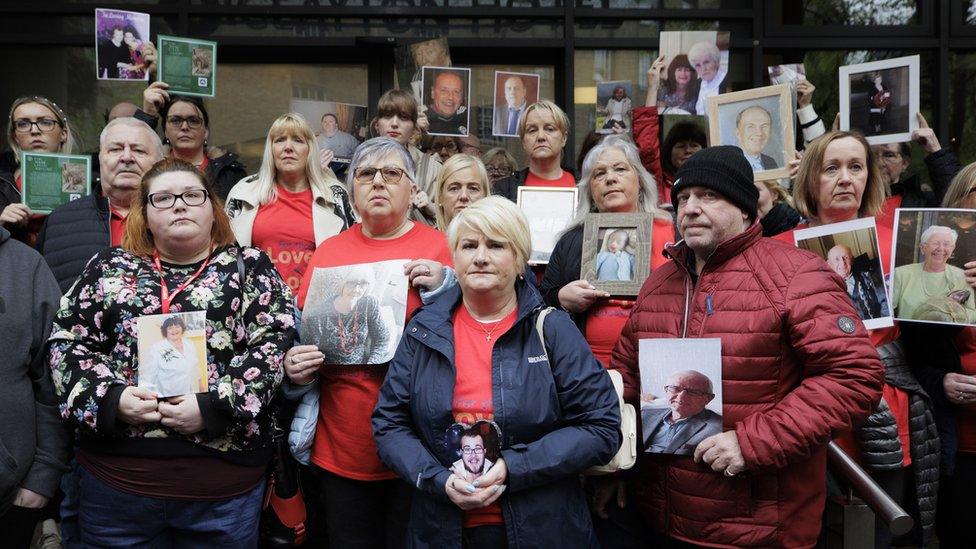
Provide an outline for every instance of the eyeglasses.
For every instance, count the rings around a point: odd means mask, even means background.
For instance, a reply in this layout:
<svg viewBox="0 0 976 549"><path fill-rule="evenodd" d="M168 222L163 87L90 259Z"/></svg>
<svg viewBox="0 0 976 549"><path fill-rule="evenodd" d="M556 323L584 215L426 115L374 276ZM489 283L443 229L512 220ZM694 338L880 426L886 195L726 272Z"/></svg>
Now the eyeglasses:
<svg viewBox="0 0 976 549"><path fill-rule="evenodd" d="M177 199L181 199L186 206L199 206L203 204L207 201L209 194L205 189L193 189L177 194L163 192L148 194L148 200L150 204L157 209L167 209L172 208L175 204Z"/></svg>
<svg viewBox="0 0 976 549"><path fill-rule="evenodd" d="M879 160L886 162L895 162L900 161L902 157L901 153L889 151L885 151L876 155Z"/></svg>
<svg viewBox="0 0 976 549"><path fill-rule="evenodd" d="M381 168L369 167L360 168L355 171L354 180L359 183L368 184L374 181L376 173L379 172L384 183L389 184L396 184L401 181L405 173L404 169L394 166L385 166Z"/></svg>
<svg viewBox="0 0 976 549"><path fill-rule="evenodd" d="M49 132L54 130L61 123L57 120L49 118L41 118L35 121L24 118L20 119L16 119L14 122L15 129L17 133L30 133L33 126L36 126L40 132Z"/></svg>
<svg viewBox="0 0 976 549"><path fill-rule="evenodd" d="M484 453L485 449L481 446L474 447L463 447L461 451L463 455L469 455L473 454L480 455Z"/></svg>
<svg viewBox="0 0 976 549"><path fill-rule="evenodd" d="M167 117L166 122L168 126L175 128L180 128L185 122L190 129L198 129L203 126L204 120L200 117L196 116L182 117L176 115Z"/></svg>
<svg viewBox="0 0 976 549"><path fill-rule="evenodd" d="M446 148L449 151L454 151L458 149L457 144L452 140L450 141L437 143L437 142L431 144L429 148L430 151L439 151Z"/></svg>
<svg viewBox="0 0 976 549"><path fill-rule="evenodd" d="M678 385L667 385L664 387L667 392L674 394L678 394L682 392L686 392L689 395L697 397L710 396L712 393L705 391L698 390Z"/></svg>

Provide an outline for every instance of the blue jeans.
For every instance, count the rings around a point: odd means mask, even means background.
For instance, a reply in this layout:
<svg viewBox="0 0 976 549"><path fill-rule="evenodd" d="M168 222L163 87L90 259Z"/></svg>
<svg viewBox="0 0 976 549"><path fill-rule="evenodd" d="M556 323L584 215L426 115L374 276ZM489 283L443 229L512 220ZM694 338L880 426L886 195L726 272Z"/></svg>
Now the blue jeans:
<svg viewBox="0 0 976 549"><path fill-rule="evenodd" d="M258 526L265 485L264 481L248 493L224 500L210 501L193 501L145 497L117 490L97 479L81 467L80 472L80 508L79 519L82 544L86 547L123 546L129 549L183 547L190 548L219 547L253 548L258 546Z"/></svg>

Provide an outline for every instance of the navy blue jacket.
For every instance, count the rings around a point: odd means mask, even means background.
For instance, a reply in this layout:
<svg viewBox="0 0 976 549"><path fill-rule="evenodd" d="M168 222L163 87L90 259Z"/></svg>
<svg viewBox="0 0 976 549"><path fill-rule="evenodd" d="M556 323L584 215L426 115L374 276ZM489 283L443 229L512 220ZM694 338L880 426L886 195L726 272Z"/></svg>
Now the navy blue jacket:
<svg viewBox="0 0 976 549"><path fill-rule="evenodd" d="M543 304L538 291L518 281L518 317L513 327L496 341L492 355L492 387L494 418L502 433L502 455L508 468L507 489L498 501L502 507L509 547L594 547L598 546L578 474L590 466L608 462L619 447L619 412L617 398L610 379L567 314L557 309L546 318L544 330L551 368L535 328L536 317ZM385 380L371 421L381 461L415 487L408 532L408 547L461 547L463 512L447 498L444 488L453 459L447 446L446 430L453 424L452 406L455 378L452 314L462 298L457 285L415 315L407 326Z"/></svg>

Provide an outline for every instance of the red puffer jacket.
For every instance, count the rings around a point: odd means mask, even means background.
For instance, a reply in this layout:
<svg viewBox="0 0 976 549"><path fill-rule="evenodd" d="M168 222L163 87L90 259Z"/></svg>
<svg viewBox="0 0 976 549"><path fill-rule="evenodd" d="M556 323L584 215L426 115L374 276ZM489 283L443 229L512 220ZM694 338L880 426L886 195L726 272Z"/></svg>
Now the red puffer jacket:
<svg viewBox="0 0 976 549"><path fill-rule="evenodd" d="M632 313L613 352L611 367L622 372L628 401L637 405L639 392L638 341L645 338L709 337L722 339L724 430L735 430L749 472L732 479L686 457L642 454L630 492L643 516L658 531L677 539L715 547L813 547L819 533L825 500L826 442L868 416L881 397L883 367L848 297L841 279L815 254L763 237L758 222L745 232L722 243L705 264L696 286L685 266L691 252L683 242L666 250L674 261L654 271L643 286Z"/></svg>

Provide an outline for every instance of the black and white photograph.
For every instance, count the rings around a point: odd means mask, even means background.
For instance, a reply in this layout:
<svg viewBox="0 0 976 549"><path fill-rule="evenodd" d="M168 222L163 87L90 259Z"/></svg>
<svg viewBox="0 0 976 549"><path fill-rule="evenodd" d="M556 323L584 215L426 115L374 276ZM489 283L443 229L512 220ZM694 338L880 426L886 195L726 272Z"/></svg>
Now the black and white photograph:
<svg viewBox="0 0 976 549"><path fill-rule="evenodd" d="M394 49L394 66L396 74L398 88L404 90L412 92L420 102L422 94L421 84L422 78L421 67L427 66L448 67L452 66L447 38L436 38L408 44L400 45L400 39L396 40L398 44Z"/></svg>
<svg viewBox="0 0 976 549"><path fill-rule="evenodd" d="M658 106L662 114L687 114L708 115L707 98L722 93L725 89L725 82L729 69L729 57L730 33L725 31L664 31L659 34L659 50L667 67L666 77L662 79L658 94Z"/></svg>
<svg viewBox="0 0 976 549"><path fill-rule="evenodd" d="M325 354L325 365L374 365L383 364L391 360L402 333L405 321L408 281L402 266L410 260L403 259L326 268L314 268L303 312L300 334L302 343L316 345Z"/></svg>
<svg viewBox="0 0 976 549"><path fill-rule="evenodd" d="M466 423L456 423L447 430L445 439L450 454L454 460L451 465L450 470L456 477L470 484L477 480L490 470L500 457L501 447L501 432L495 421L479 420L470 425Z"/></svg>
<svg viewBox="0 0 976 549"><path fill-rule="evenodd" d="M976 325L976 300L973 287L967 282L964 270L965 264L976 260L976 210L954 209L897 209L892 262L892 307L897 320L943 324Z"/></svg>
<svg viewBox="0 0 976 549"><path fill-rule="evenodd" d="M164 398L207 391L208 387L206 339L206 310L143 316L137 319L138 343L138 386L153 391L160 398Z"/></svg>
<svg viewBox="0 0 976 549"><path fill-rule="evenodd" d="M798 230L794 234L797 247L810 251L821 257L835 273L843 279L846 289L865 328L872 330L893 325L892 305L885 280L875 219L871 217Z"/></svg>
<svg viewBox="0 0 976 549"><path fill-rule="evenodd" d="M788 176L788 159L793 158L795 147L793 124L795 112L790 84L781 84L773 86L746 90L711 97L708 101L711 113L709 127L709 140L712 145L732 145L740 148L753 170L755 180L760 181Z"/></svg>
<svg viewBox="0 0 976 549"><path fill-rule="evenodd" d="M367 138L369 120L366 106L332 101L320 101L292 98L290 105L291 110L300 114L307 120L314 131L319 149L331 151L333 155L332 162L349 163L357 146Z"/></svg>
<svg viewBox="0 0 976 549"><path fill-rule="evenodd" d="M583 246L580 278L589 282L596 289L608 292L616 296L635 296L639 293L640 287L650 273L650 252L653 221L650 214L594 213L588 215L584 221Z"/></svg>
<svg viewBox="0 0 976 549"><path fill-rule="evenodd" d="M843 66L839 68L840 130L856 130L864 134L868 141L873 145L910 141L912 132L919 127L915 113L919 112L920 58L916 55L907 57Z"/></svg>
<svg viewBox="0 0 976 549"><path fill-rule="evenodd" d="M633 94L633 83L629 81L606 81L597 84L596 129L597 133L613 134L630 132L632 124L632 116L633 102L631 98Z"/></svg>
<svg viewBox="0 0 976 549"><path fill-rule="evenodd" d="M642 339L639 343L639 362L641 386L640 403L643 448L646 453L692 455L701 441L722 431L722 379L721 340L714 338L683 338L679 339Z"/></svg>
<svg viewBox="0 0 976 549"><path fill-rule="evenodd" d="M528 222L531 235L532 249L528 262L533 265L547 264L558 239L574 217L578 199L578 191L577 187L567 188L558 188L519 186L517 197L517 204L522 210Z"/></svg>
<svg viewBox="0 0 976 549"><path fill-rule="evenodd" d="M470 92L471 70L466 68L435 67L426 66L422 68L422 103L425 107L428 120L428 133L431 135L468 136L470 126Z"/></svg>
<svg viewBox="0 0 976 549"><path fill-rule="evenodd" d="M528 106L539 100L540 76L536 74L496 71L494 75L494 93L492 131L492 136L507 137L518 137L518 126Z"/></svg>

